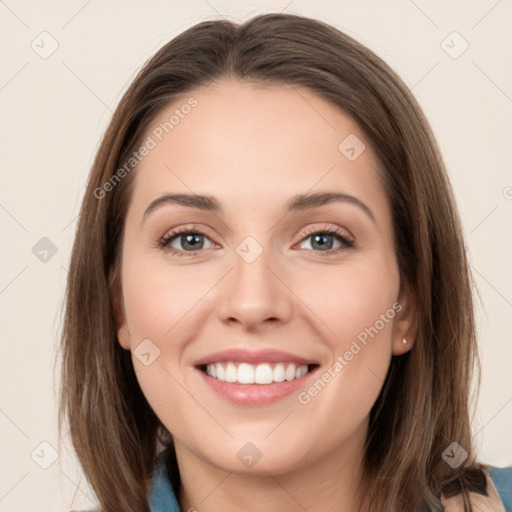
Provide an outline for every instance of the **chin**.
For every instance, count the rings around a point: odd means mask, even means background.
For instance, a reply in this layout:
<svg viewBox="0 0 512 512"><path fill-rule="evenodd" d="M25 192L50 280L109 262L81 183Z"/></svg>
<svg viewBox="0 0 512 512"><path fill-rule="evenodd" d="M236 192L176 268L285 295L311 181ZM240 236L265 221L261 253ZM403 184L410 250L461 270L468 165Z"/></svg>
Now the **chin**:
<svg viewBox="0 0 512 512"><path fill-rule="evenodd" d="M205 447L200 451L202 459L223 471L243 475L262 476L285 474L308 464L307 458L303 447L299 442L292 444L276 443L267 439L259 441L241 440L232 440L228 443Z"/></svg>

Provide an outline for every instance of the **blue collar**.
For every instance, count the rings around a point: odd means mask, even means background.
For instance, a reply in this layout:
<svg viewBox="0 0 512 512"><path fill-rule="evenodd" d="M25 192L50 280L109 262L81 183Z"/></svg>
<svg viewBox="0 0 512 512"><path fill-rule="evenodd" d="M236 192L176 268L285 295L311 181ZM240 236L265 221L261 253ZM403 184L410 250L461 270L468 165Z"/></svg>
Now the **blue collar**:
<svg viewBox="0 0 512 512"><path fill-rule="evenodd" d="M174 490L168 477L165 459L166 452L164 451L159 457L155 467L151 483L150 506L150 512L181 512Z"/></svg>

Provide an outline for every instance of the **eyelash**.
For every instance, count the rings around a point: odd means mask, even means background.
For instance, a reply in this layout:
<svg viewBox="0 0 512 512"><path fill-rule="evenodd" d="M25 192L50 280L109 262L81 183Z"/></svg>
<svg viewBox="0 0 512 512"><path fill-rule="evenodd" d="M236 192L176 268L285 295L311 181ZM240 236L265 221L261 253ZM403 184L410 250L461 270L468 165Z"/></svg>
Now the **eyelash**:
<svg viewBox="0 0 512 512"><path fill-rule="evenodd" d="M159 247L167 251L172 255L192 257L197 256L197 253L207 249L202 249L195 251L184 251L170 247L171 241L181 235L190 234L196 234L204 236L208 238L208 234L195 226L190 227L180 227L170 232L160 239L159 243ZM330 249L326 251L320 251L312 249L312 251L326 256L354 247L355 245L354 241L347 238L339 228L328 227L323 229L313 228L304 232L300 241L301 242L315 234L323 234L336 235L345 247L339 247L334 249Z"/></svg>

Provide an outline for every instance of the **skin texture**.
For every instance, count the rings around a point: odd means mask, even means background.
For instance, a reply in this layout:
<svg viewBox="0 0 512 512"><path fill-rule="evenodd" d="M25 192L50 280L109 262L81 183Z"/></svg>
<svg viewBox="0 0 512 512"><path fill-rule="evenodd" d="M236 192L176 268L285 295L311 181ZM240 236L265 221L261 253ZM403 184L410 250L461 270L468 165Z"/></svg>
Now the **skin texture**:
<svg viewBox="0 0 512 512"><path fill-rule="evenodd" d="M138 381L150 405L174 437L182 481L179 500L182 510L232 511L244 508L254 511L335 511L353 511L371 408L379 394L392 356L399 356L413 347L416 304L406 285L402 289L393 244L393 227L389 203L378 175L379 164L365 137L347 114L307 90L223 80L205 90L195 90L161 112L148 131L148 135L192 96L199 102L145 157L136 170L133 195L127 214L122 250L121 285L114 298L121 347L132 351L148 337L161 353L148 367L132 357ZM241 407L228 402L209 389L193 365L197 359L224 349L239 347L253 351L273 347L319 362L318 379L347 350L359 334L374 323L397 302L402 308L308 404L300 404L295 393L273 404L257 407ZM373 211L375 222L356 204L334 202L311 210L285 213L285 202L295 194L339 191L357 197ZM170 204L158 208L142 219L147 206L163 193L194 193L215 196L223 206L223 214ZM160 248L158 241L176 227L193 227L206 231L202 250L184 249L185 238L177 235L171 246L188 252L182 257ZM347 248L334 234L329 240L342 251L325 256L309 232L336 227L356 245ZM352 162L337 148L349 134L355 134L367 148ZM264 252L249 264L235 250L248 235L254 238ZM263 454L255 465L248 469L236 454L249 441ZM317 379L308 381L306 391Z"/></svg>

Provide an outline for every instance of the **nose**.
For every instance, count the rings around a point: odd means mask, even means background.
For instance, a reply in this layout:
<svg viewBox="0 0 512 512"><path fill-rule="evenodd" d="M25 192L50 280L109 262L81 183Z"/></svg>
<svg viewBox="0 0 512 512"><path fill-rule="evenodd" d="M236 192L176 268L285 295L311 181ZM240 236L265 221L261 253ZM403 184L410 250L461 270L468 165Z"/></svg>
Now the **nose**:
<svg viewBox="0 0 512 512"><path fill-rule="evenodd" d="M218 313L222 322L229 323L238 323L247 330L256 331L263 329L270 324L278 324L288 322L292 314L292 300L293 294L286 284L286 278L275 261L269 255L269 251L264 251L253 261L246 259L235 252L233 259L233 268L224 278L220 284L218 300Z"/></svg>

